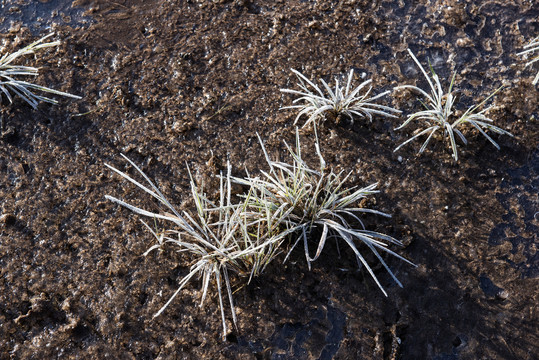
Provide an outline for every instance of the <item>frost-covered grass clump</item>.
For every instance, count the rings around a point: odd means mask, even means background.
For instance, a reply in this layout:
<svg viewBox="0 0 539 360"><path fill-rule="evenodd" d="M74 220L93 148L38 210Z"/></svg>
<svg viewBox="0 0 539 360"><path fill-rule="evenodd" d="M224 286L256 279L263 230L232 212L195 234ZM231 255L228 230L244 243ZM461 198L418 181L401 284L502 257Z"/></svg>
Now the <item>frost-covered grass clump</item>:
<svg viewBox="0 0 539 360"><path fill-rule="evenodd" d="M5 54L0 59L0 101L3 94L11 104L13 100L13 95L17 95L35 109L41 101L54 104L59 103L54 99L34 93L36 90L41 92L68 97L76 99L80 99L82 97L35 84L21 79L27 77L36 77L40 69L33 67L13 64L17 59L26 55L33 54L38 50L59 45L60 41L48 42L43 42L54 34L50 34L11 54Z"/></svg>
<svg viewBox="0 0 539 360"><path fill-rule="evenodd" d="M527 67L539 61L539 36L530 41L527 45L524 46L524 51L521 52L516 55L527 55L525 56L531 55L531 57L525 66ZM539 71L538 71L533 81L532 80L533 85L536 85L539 81Z"/></svg>
<svg viewBox="0 0 539 360"><path fill-rule="evenodd" d="M223 337L227 332L224 293L226 292L235 328L237 323L233 297L232 273L248 281L261 273L282 251L287 253L285 261L298 243L302 242L308 265L319 258L328 239L334 238L347 244L356 256L360 267L365 267L383 293L388 296L364 256L362 247L369 249L389 273L398 285L403 286L383 259L381 253L388 253L412 265L411 262L389 249L390 244L403 245L391 236L365 229L360 216L363 212L391 217L383 212L359 206L361 200L376 193L377 183L361 188L350 188L345 185L351 174L335 173L326 166L317 141L316 148L320 164L317 170L310 168L302 157L298 132L296 128L296 150L286 145L293 162L289 163L271 160L260 140L270 171L261 171L262 177L248 176L244 178L232 177L230 164L226 175L220 175L219 199L209 199L190 174L191 197L194 207L189 211L178 211L164 196L154 183L132 161L123 156L144 180L144 184L125 173L109 165L107 167L155 199L161 207L161 211L149 211L107 194L106 198L138 214L152 219L156 224L160 222L162 230L155 230L142 220L157 242L149 248L144 255L158 249L174 249L186 255L190 262L190 271L179 281L177 290L155 315L160 315L187 284L191 280L197 277L202 279L200 307L210 291L210 284L214 283L217 290L223 327ZM232 181L244 185L248 190L242 194L232 194ZM310 247L316 248L315 254L311 255Z"/></svg>
<svg viewBox="0 0 539 360"><path fill-rule="evenodd" d="M360 266L364 266L383 293L387 295L360 249L360 245L365 247L373 253L399 286L403 286L384 261L380 253L385 252L413 265L412 263L388 248L389 244L402 245L399 241L390 236L365 229L359 214L368 213L389 217L391 216L379 211L359 206L361 200L378 192L376 183L360 188L350 188L345 185L351 173L334 172L328 167L322 155L317 141L315 148L319 161L319 169L313 169L303 160L298 132L296 128L296 150L286 145L291 158L291 163L271 160L261 140L260 142L270 171L262 171L260 177L237 178L233 180L257 190L249 201L264 209L270 208L282 215L281 220L295 235L293 243L288 252L288 256L298 243L303 243L305 256L308 264L319 258L328 239L334 238L345 243L354 253ZM316 248L315 254L311 256L311 247Z"/></svg>
<svg viewBox="0 0 539 360"><path fill-rule="evenodd" d="M470 125L476 129L499 150L499 145L487 134L485 130L489 130L499 134L513 135L507 131L493 125L493 120L485 115L493 107L491 106L479 110L484 104L498 92L501 88L497 89L479 104L470 107L460 115L457 115L456 102L456 98L453 93L453 89L456 73L454 73L450 82L447 92L444 92L439 78L430 65L430 76L414 55L408 48L408 52L420 69L428 82L430 87L430 93L416 86L410 85L406 85L400 86L394 89L411 89L417 92L426 99L422 102L424 110L413 113L408 115L406 121L395 130L404 128L414 120L418 120L421 127L416 134L409 139L398 146L394 151L400 150L400 148L423 135L428 135L418 153L422 153L426 148L431 139L439 133L445 138L449 138L454 160L458 161L457 143L456 145L455 134L466 145L467 141L460 129L465 125Z"/></svg>
<svg viewBox="0 0 539 360"><path fill-rule="evenodd" d="M210 288L210 283L214 283L218 294L224 337L227 331L225 316L225 304L223 293L227 293L234 326L237 326L230 275L234 274L240 277L249 279L261 273L280 251L280 243L285 239L287 232L281 230L281 218L268 207L258 208L257 220L251 221L246 207L250 197L246 196L246 201L232 202L230 165L226 176L221 176L219 198L214 200L208 198L202 188L198 186L191 176L191 196L194 206L192 212L178 211L163 195L157 187L134 163L124 156L127 161L133 166L148 185L144 185L123 172L109 165L106 166L157 200L162 207L161 212L152 212L129 204L117 198L107 195L106 198L140 215L151 218L155 221L165 221L167 224L162 231L155 231L147 223L143 222L158 242L149 248L145 255L156 249L163 249L167 244L179 252L186 253L191 263L190 272L180 280L176 291L154 317L159 316L187 284L192 279L198 276L202 281L200 306L203 305Z"/></svg>
<svg viewBox="0 0 539 360"><path fill-rule="evenodd" d="M395 117L400 111L390 107L376 103L375 101L384 96L390 93L390 91L386 91L376 95L371 95L372 87L371 85L372 79L365 81L355 88L351 86L354 74L353 70L350 71L345 86L341 86L337 78L334 90L322 79L319 81L322 83L324 91L297 70L292 69L292 71L297 77L299 81L298 85L301 90L285 89L281 89L281 92L293 94L299 97L292 101L295 105L283 107L283 109L298 109L299 112L294 122L294 126L303 115L309 116L304 125L304 127L312 123L316 126L321 121L325 120L327 116L336 118L340 114L346 115L353 121L354 116L365 117L372 121L373 115L380 115L390 117Z"/></svg>

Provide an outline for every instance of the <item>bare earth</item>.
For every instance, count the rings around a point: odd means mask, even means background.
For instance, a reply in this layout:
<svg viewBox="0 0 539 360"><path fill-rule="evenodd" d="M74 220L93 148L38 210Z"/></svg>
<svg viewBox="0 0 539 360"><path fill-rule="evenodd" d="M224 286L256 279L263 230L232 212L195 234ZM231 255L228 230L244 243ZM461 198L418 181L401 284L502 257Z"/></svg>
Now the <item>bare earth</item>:
<svg viewBox="0 0 539 360"><path fill-rule="evenodd" d="M526 60L516 55L529 40L539 34L539 7L532 1L473 1L439 0L420 1L138 0L53 2L55 1L1 1L0 16L6 26L0 36L0 54L14 51L52 30L63 44L26 60L42 69L38 83L85 97L79 101L61 100L60 106L41 105L36 112L20 100L2 104L0 151L0 359L236 359L539 359L538 311L539 277L538 237L539 229L539 91L530 83L538 68L523 68ZM515 137L493 135L502 148L499 152L475 130L465 130L469 145L459 144L459 165L453 164L447 142L435 141L418 157L419 141L393 153L393 148L410 137L417 125L394 131L405 118L326 122L319 129L323 156L335 170L353 171L349 186L363 186L379 181L381 191L369 205L394 217L365 217L367 228L400 238L406 247L392 249L419 265L416 269L394 258L385 259L405 286L399 289L380 265L374 269L390 296L385 298L365 271L359 270L353 254L330 243L310 272L299 248L285 264L278 258L263 275L235 292L240 332L230 332L223 342L217 297L213 295L201 310L198 281L191 283L159 318L152 319L189 269L189 257L168 251L141 256L154 241L135 215L103 198L106 193L155 210L153 201L104 167L104 162L128 170L120 156L123 152L155 180L172 203L190 210L187 163L211 194L217 183L217 176L229 159L237 176L267 168L255 135L259 132L272 156L285 158L284 140L293 144L295 112L278 109L294 99L278 90L297 87L291 67L311 78L334 82L334 77L355 69L357 85L362 73L373 80L375 94L402 84L427 85L405 49L410 48L424 65L428 58L446 86L454 70L463 108L479 102L502 84L506 86L494 99L495 109L490 113L496 125L511 132ZM399 91L380 101L408 112L422 107L410 91ZM300 130L306 155L314 151L312 128ZM40 26L29 25L41 15Z"/></svg>

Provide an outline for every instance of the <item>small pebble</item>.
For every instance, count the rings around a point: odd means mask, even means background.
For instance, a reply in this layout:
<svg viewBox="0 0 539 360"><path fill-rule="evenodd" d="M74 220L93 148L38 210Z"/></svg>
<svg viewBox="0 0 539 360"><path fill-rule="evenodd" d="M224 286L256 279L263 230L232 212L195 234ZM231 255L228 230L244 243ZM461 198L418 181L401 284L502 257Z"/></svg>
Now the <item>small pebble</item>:
<svg viewBox="0 0 539 360"><path fill-rule="evenodd" d="M496 297L501 300L506 300L509 296L509 295L508 291L504 290L501 291L496 294Z"/></svg>

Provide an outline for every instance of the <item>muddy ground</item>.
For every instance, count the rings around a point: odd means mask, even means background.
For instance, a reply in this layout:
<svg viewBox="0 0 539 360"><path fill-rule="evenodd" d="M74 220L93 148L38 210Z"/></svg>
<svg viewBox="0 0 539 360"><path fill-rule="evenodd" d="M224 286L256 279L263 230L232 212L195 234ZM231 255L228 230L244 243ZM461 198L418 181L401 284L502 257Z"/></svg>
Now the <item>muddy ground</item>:
<svg viewBox="0 0 539 360"><path fill-rule="evenodd" d="M2 0L0 7L2 20L1 53L13 51L52 30L63 44L26 60L42 69L36 82L85 97L78 102L60 98L60 106L41 105L37 111L19 100L2 104L0 156L0 358L163 359L537 359L539 355L538 315L539 267L537 250L539 211L538 89L530 84L538 68L524 68L525 59L516 55L528 40L539 34L539 7L532 1L318 1L206 0L28 1ZM152 319L189 269L189 258L169 251L141 256L154 241L135 215L103 198L106 193L155 210L154 202L104 167L105 163L128 170L120 155L125 154L155 180L172 203L190 209L187 164L212 192L217 175L229 159L236 176L266 168L256 136L259 132L272 156L285 158L284 140L293 143L295 111L278 109L291 103L293 96L280 94L279 88L297 86L291 67L311 78L330 81L354 68L356 85L364 77L373 79L375 93L404 84L427 86L405 49L410 48L425 65L428 58L446 86L454 70L462 108L479 102L502 84L506 87L493 99L495 123L516 137L493 135L502 150L498 151L475 130L465 130L469 145L459 144L459 164L452 162L447 142L435 141L418 157L419 141L394 153L395 146L409 138L417 124L396 132L394 128L405 118L326 122L319 129L323 156L334 169L352 171L349 186L363 186L379 181L381 191L369 205L394 217L364 217L368 228L400 238L406 246L393 249L419 265L416 269L394 258L385 259L405 286L401 290L372 258L368 258L389 295L386 299L366 272L358 269L353 254L330 244L310 272L299 249L285 265L279 257L262 276L235 293L240 332L229 332L223 342L217 297L213 295L202 309L198 308L200 282L191 283L159 318ZM410 92L400 91L380 100L407 113L422 107ZM312 128L300 131L306 154L314 150Z"/></svg>

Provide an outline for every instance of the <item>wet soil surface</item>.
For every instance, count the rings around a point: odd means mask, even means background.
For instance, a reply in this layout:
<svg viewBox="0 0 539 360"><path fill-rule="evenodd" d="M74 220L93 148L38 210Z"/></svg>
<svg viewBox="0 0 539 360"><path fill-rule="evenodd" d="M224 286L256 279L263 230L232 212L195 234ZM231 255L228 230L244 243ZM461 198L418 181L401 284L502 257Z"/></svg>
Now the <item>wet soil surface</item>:
<svg viewBox="0 0 539 360"><path fill-rule="evenodd" d="M536 359L539 355L538 315L539 261L537 253L539 210L538 89L530 84L537 69L524 68L525 59L516 55L528 40L539 34L539 9L533 1L320 1L204 0L30 1L2 0L0 9L3 20L0 51L13 51L52 30L63 44L26 61L42 68L37 83L84 96L79 102L60 99L60 106L42 105L35 111L20 100L2 104L0 160L0 358L27 359L77 358L148 359L190 358L227 359ZM469 145L459 145L459 163L454 165L446 142L435 141L418 157L419 141L394 153L393 148L410 137L416 125L397 131L393 130L402 120L375 117L374 121L326 121L318 130L325 161L336 170L352 171L349 186L363 186L379 181L381 192L370 205L394 217L365 217L366 227L401 239L406 246L395 250L418 265L416 269L394 258L385 259L405 286L398 288L383 268L368 258L389 295L386 299L366 272L358 269L353 254L330 244L310 272L299 249L285 265L279 258L262 275L235 293L240 332L229 332L222 341L220 315L216 295L199 309L199 284L195 280L156 320L151 317L165 303L189 268L189 258L171 251L141 256L154 241L135 215L103 198L105 193L125 199L136 205L156 208L149 198L104 167L105 162L127 171L121 152L140 165L175 205L190 209L187 164L211 192L228 159L238 177L265 168L263 155L255 137L258 132L273 156L285 157L284 140L293 143L295 112L278 109L293 100L278 89L297 87L291 67L311 78L330 80L355 68L357 85L362 75L373 80L375 94L402 84L427 85L405 49L409 47L425 65L428 58L446 85L454 70L463 108L480 101L502 84L506 87L493 99L495 124L516 136L493 136L502 149L498 151L476 131L465 130ZM380 100L408 113L422 106L410 92L401 91ZM300 130L305 153L315 166L313 129Z"/></svg>

